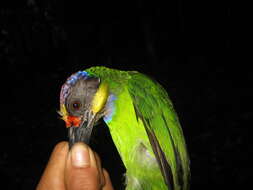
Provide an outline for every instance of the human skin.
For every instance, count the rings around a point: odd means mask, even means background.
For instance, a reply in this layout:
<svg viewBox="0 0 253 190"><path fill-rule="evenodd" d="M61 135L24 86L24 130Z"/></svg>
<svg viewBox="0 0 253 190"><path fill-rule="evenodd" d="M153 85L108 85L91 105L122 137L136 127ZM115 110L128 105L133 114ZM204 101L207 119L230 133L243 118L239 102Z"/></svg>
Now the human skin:
<svg viewBox="0 0 253 190"><path fill-rule="evenodd" d="M41 178L35 190L113 190L109 175L106 170L101 167L101 162L99 157L90 147L83 143L76 143L69 151L68 142L59 142L55 147L52 153L47 165Z"/></svg>

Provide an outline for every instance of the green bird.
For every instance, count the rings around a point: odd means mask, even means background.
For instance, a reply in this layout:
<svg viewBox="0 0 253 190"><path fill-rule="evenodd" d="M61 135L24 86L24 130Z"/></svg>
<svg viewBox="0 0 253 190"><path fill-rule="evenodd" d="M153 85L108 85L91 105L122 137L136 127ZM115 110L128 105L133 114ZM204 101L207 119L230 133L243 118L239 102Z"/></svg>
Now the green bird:
<svg viewBox="0 0 253 190"><path fill-rule="evenodd" d="M68 130L70 148L75 143L81 141L89 144L89 141L93 127L102 117L109 128L114 143L126 168L126 190L185 190L189 189L190 170L190 163L182 130L177 115L169 98L164 88L155 81L145 75L135 71L123 71L98 66L100 67L92 67L84 71L80 71L70 76L62 87L60 97L60 114L65 122Z"/></svg>

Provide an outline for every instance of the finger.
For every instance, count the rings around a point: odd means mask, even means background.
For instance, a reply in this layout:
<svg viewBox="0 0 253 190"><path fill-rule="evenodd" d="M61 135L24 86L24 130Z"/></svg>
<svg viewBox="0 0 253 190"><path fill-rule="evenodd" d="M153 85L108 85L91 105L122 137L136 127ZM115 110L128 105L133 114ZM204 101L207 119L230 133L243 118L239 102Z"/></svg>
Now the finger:
<svg viewBox="0 0 253 190"><path fill-rule="evenodd" d="M66 185L68 190L96 190L101 189L100 179L99 175L99 171L94 153L93 152L86 144L82 143L76 143L71 149L67 159L65 174L65 179Z"/></svg>
<svg viewBox="0 0 253 190"><path fill-rule="evenodd" d="M95 157L96 161L96 163L99 173L99 178L101 186L102 188L105 184L105 180L102 167L101 165L101 161L100 158L96 152L94 152Z"/></svg>
<svg viewBox="0 0 253 190"><path fill-rule="evenodd" d="M110 177L108 173L105 169L103 169L103 173L105 178L105 184L102 190L113 190L113 187L111 182Z"/></svg>
<svg viewBox="0 0 253 190"><path fill-rule="evenodd" d="M64 172L65 164L68 153L68 143L66 142L59 142L55 147L52 153L49 161L44 172L36 189L39 190L64 190Z"/></svg>

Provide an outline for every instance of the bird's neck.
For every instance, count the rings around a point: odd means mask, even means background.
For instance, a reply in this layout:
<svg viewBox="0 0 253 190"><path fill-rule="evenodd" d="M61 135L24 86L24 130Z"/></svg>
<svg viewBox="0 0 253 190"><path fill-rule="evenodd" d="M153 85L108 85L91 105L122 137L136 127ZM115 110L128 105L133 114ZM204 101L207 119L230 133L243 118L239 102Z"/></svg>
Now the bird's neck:
<svg viewBox="0 0 253 190"><path fill-rule="evenodd" d="M110 95L108 97L107 104L106 102L105 109L105 113L104 118L103 118L106 123L110 123L112 120L113 116L115 113L115 104L116 96L114 94L110 93Z"/></svg>

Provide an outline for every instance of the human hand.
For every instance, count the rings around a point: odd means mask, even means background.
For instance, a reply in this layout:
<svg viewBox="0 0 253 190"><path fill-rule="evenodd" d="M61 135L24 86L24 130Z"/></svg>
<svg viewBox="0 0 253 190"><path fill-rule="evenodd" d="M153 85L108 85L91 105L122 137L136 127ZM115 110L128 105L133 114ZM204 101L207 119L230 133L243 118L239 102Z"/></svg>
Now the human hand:
<svg viewBox="0 0 253 190"><path fill-rule="evenodd" d="M97 154L90 149L86 144L82 143L76 143L69 151L68 142L62 142L56 145L51 155L50 159L37 187L36 190L113 190L109 175L105 169L101 168L101 163L99 158Z"/></svg>

